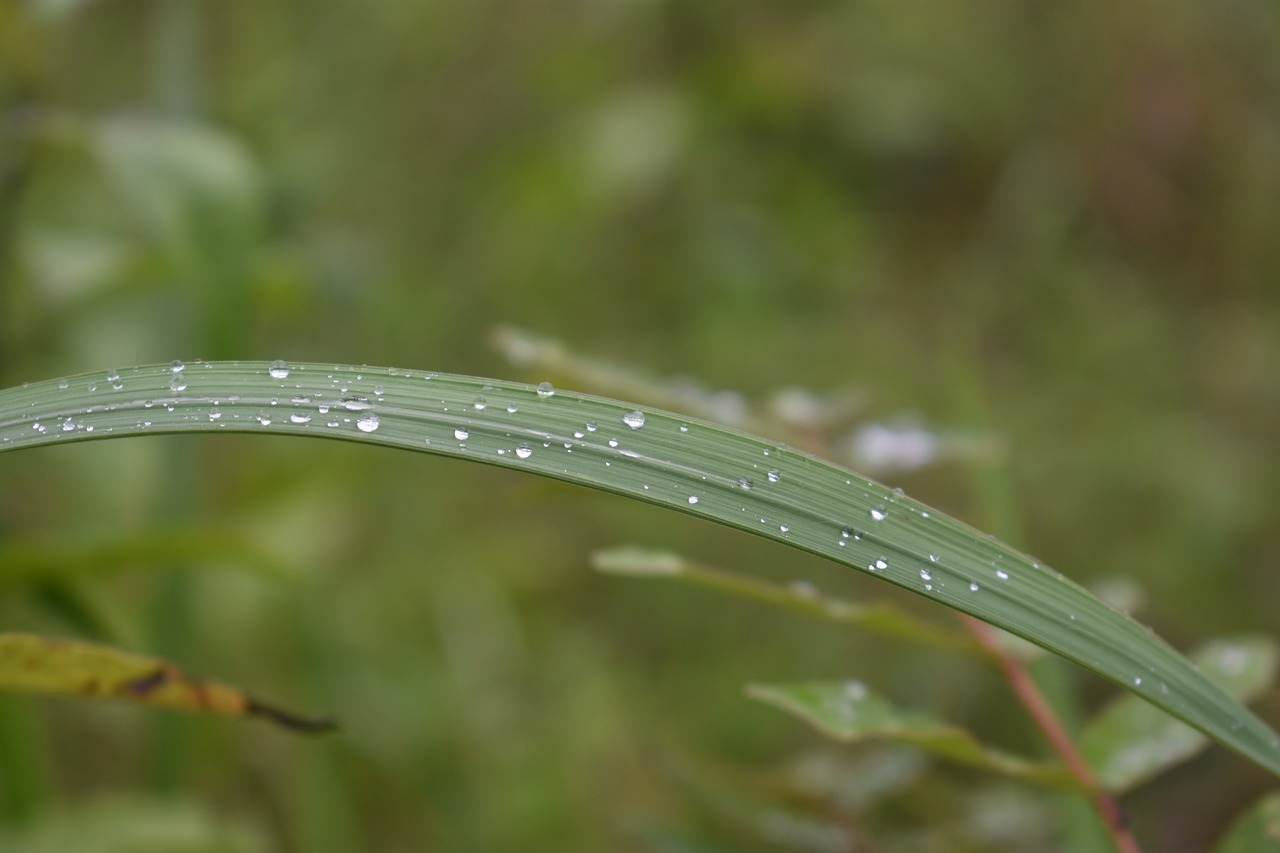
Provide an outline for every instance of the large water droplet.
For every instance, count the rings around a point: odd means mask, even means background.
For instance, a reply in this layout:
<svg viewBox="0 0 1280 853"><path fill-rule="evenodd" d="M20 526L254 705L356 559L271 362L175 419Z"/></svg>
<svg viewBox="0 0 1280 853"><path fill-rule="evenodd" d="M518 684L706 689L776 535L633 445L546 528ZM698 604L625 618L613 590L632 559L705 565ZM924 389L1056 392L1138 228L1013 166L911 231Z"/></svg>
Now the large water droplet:
<svg viewBox="0 0 1280 853"><path fill-rule="evenodd" d="M175 374L170 380L169 385L170 389L175 392L181 392L187 388L187 380L180 374Z"/></svg>
<svg viewBox="0 0 1280 853"><path fill-rule="evenodd" d="M927 581L932 580L932 576L930 572L926 569L922 568L919 572L921 579Z"/></svg>
<svg viewBox="0 0 1280 853"><path fill-rule="evenodd" d="M473 402L473 408L478 411L484 410L487 406L487 400L482 396L477 396Z"/></svg>
<svg viewBox="0 0 1280 853"><path fill-rule="evenodd" d="M885 558L881 557L876 560L872 566L873 569L883 570L888 568L888 564Z"/></svg>
<svg viewBox="0 0 1280 853"><path fill-rule="evenodd" d="M532 450L527 443L519 443L515 450L516 455L521 459L528 459L532 454Z"/></svg>
<svg viewBox="0 0 1280 853"><path fill-rule="evenodd" d="M777 469L767 471L767 478L770 483L775 483L779 482L780 478L780 473Z"/></svg>
<svg viewBox="0 0 1280 853"><path fill-rule="evenodd" d="M623 415L622 419L625 424L633 430L637 430L641 428L645 425L645 415L638 410L634 410Z"/></svg>
<svg viewBox="0 0 1280 853"><path fill-rule="evenodd" d="M751 490L753 486L753 482L750 478L746 477L741 477L738 482L740 487L744 490Z"/></svg>
<svg viewBox="0 0 1280 853"><path fill-rule="evenodd" d="M968 585L970 591L974 592L979 591L980 587L976 582L972 582Z"/></svg>
<svg viewBox="0 0 1280 853"><path fill-rule="evenodd" d="M883 505L879 505L870 509L870 514L873 520L878 521L882 521L886 519L888 515L887 509Z"/></svg>
<svg viewBox="0 0 1280 853"><path fill-rule="evenodd" d="M1008 573L1003 570L996 570L995 574L998 579L1003 580L1007 580L1009 576Z"/></svg>
<svg viewBox="0 0 1280 853"><path fill-rule="evenodd" d="M549 382L543 381L536 386L536 392L540 398L549 398L555 394L555 387Z"/></svg>
<svg viewBox="0 0 1280 853"><path fill-rule="evenodd" d="M180 360L174 360L170 362L169 368L171 372L175 374L180 373L185 369L185 364Z"/></svg>
<svg viewBox="0 0 1280 853"><path fill-rule="evenodd" d="M358 429L363 432L367 433L371 433L378 429L380 422L378 416L371 412L367 412L359 416L356 423Z"/></svg>
<svg viewBox="0 0 1280 853"><path fill-rule="evenodd" d="M696 504L699 502L699 498L696 496L690 496L688 499L688 503L692 505L692 504Z"/></svg>
<svg viewBox="0 0 1280 853"><path fill-rule="evenodd" d="M469 437L469 431L465 428L459 427L454 430L454 437L460 441L466 441Z"/></svg>
<svg viewBox="0 0 1280 853"><path fill-rule="evenodd" d="M616 448L619 446L619 442L617 438L609 438L607 444L612 448Z"/></svg>
<svg viewBox="0 0 1280 853"><path fill-rule="evenodd" d="M294 413L290 415L290 423L299 424L305 424L310 422L312 418L311 415L304 413Z"/></svg>
<svg viewBox="0 0 1280 853"><path fill-rule="evenodd" d="M269 367L268 372L271 377L277 379L284 379L288 377L290 372L286 362L283 360L274 360Z"/></svg>
<svg viewBox="0 0 1280 853"><path fill-rule="evenodd" d="M365 411L373 408L373 404L364 396L351 396L343 398L340 402L342 406L349 411Z"/></svg>

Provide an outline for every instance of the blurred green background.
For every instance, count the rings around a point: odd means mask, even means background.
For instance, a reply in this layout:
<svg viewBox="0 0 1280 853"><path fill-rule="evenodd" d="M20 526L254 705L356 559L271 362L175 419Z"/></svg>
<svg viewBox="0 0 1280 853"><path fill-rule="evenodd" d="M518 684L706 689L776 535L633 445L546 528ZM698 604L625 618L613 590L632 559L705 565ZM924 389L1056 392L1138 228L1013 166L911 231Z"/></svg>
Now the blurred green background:
<svg viewBox="0 0 1280 853"><path fill-rule="evenodd" d="M0 0L0 382L180 359L255 358L365 363L515 378L620 394L569 365L515 364L493 342L493 328L509 323L644 376L687 376L789 430L779 388L864 399L857 422L805 423L811 445L844 457L860 423L915 423L974 437L1001 451L878 476L1005 538L1081 581L1128 575L1150 592L1142 618L1183 649L1209 636L1280 628L1280 8L1270 2L1077 4L585 0L532 3ZM117 849L300 851L1066 849L1072 810L1049 796L893 750L839 748L741 694L744 682L860 677L905 705L933 709L1009 749L1041 750L998 679L981 667L700 591L591 573L587 553L616 543L650 544L771 579L803 579L856 599L890 595L877 585L782 548L619 499L479 466L325 442L223 436L95 443L4 456L0 500L0 625L95 637L172 658L286 705L338 714L345 731L324 739L298 738L260 724L186 718L101 703L0 700L0 826L13 850L68 850L66 838L133 838ZM1152 850L1198 850L1266 779L1242 760L1217 750L1126 802ZM1081 710L1110 691L1065 666L1047 676ZM1269 695L1259 712L1276 722L1280 703Z"/></svg>

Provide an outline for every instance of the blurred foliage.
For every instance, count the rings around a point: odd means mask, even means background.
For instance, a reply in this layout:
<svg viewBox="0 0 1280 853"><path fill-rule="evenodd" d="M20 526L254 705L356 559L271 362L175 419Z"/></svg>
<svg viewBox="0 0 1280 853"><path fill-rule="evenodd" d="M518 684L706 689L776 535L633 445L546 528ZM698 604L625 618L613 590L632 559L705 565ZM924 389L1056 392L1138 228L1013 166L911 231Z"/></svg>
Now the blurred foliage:
<svg viewBox="0 0 1280 853"><path fill-rule="evenodd" d="M685 374L753 401L799 385L818 395L855 389L874 420L1001 433L1008 453L982 467L945 462L893 475L894 483L1039 555L1074 578L1130 574L1152 593L1147 618L1177 645L1244 630L1277 634L1280 374L1280 9L1261 0L1212 7L1145 1L1113 6L629 0L329 4L9 0L0 4L0 383L111 366L215 356L353 361L529 379L488 344L492 327L511 323L657 375ZM0 552L55 555L73 543L218 535L244 544L196 561L155 548L118 549L111 573L50 571L0 588L2 627L121 641L299 706L335 710L346 731L324 744L255 726L14 699L0 700L0 826L37 840L47 822L129 794L142 824L151 798L176 792L203 805L180 831L192 834L210 813L248 827L244 841L190 840L183 849L308 850L738 850L1071 848L1071 810L972 777L857 748L835 749L740 695L742 683L864 678L905 707L927 708L1012 751L1033 752L1038 742L993 677L977 667L770 608L591 574L585 555L622 541L648 543L782 582L811 578L835 596L864 599L862 582L813 560L661 512L527 478L336 445L230 437L71 446L4 459ZM1214 752L1136 793L1126 805L1150 849L1201 849L1268 780L1239 760ZM1071 718L1104 698L1098 684L1046 662L1041 674ZM865 775L883 780L871 807L840 789ZM842 760L822 786L795 768ZM1273 721L1280 713L1271 693L1258 706Z"/></svg>

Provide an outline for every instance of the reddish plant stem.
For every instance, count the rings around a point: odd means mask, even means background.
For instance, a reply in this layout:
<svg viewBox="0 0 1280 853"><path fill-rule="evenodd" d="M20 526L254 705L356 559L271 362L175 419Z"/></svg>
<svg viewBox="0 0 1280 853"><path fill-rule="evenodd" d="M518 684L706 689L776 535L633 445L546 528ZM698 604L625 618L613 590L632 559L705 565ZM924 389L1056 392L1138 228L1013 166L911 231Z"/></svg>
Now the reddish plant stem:
<svg viewBox="0 0 1280 853"><path fill-rule="evenodd" d="M967 615L961 618L977 642L999 667L1011 688L1070 773L1081 785L1120 853L1142 853L1140 846L1129 830L1126 819L1116 799L1101 787L1054 712L1022 663L1000 647L994 627Z"/></svg>

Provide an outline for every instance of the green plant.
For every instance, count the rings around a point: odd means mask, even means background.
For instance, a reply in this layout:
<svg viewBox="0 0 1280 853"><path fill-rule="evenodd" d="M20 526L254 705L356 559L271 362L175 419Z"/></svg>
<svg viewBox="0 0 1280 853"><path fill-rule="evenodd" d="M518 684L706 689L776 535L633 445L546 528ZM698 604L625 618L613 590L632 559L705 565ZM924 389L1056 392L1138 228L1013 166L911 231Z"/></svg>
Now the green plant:
<svg viewBox="0 0 1280 853"><path fill-rule="evenodd" d="M309 435L422 451L528 471L665 506L828 558L1007 631L1086 667L1279 775L1280 743L1274 733L1212 679L1140 625L1038 561L896 491L812 455L710 422L555 388L397 369L274 362L174 363L39 382L0 392L0 451L67 442L157 433L240 432ZM755 696L801 715L840 737L863 736L854 721L876 720L874 729L957 759L1080 792L1092 798L1118 848L1136 849L1109 795L1071 743L1011 652L986 628L972 623L969 647L997 662L1058 751L1063 764L1038 766L984 748L967 735L934 720L901 713L861 686L754 687ZM1147 724L1133 703L1095 736L1094 768L1133 744ZM1188 754L1186 748L1155 751L1141 766L1103 781L1116 791ZM1238 658L1229 670L1254 661L1268 674L1274 651L1263 642L1210 652L1209 662ZM679 559L645 557L629 565L660 574L681 574ZM900 619L889 619L893 631L923 640L929 633ZM1257 676L1232 685L1241 696L1258 690ZM821 609L847 615L851 612L827 602ZM817 594L792 590L791 598L809 600ZM946 642L967 646L963 634Z"/></svg>

